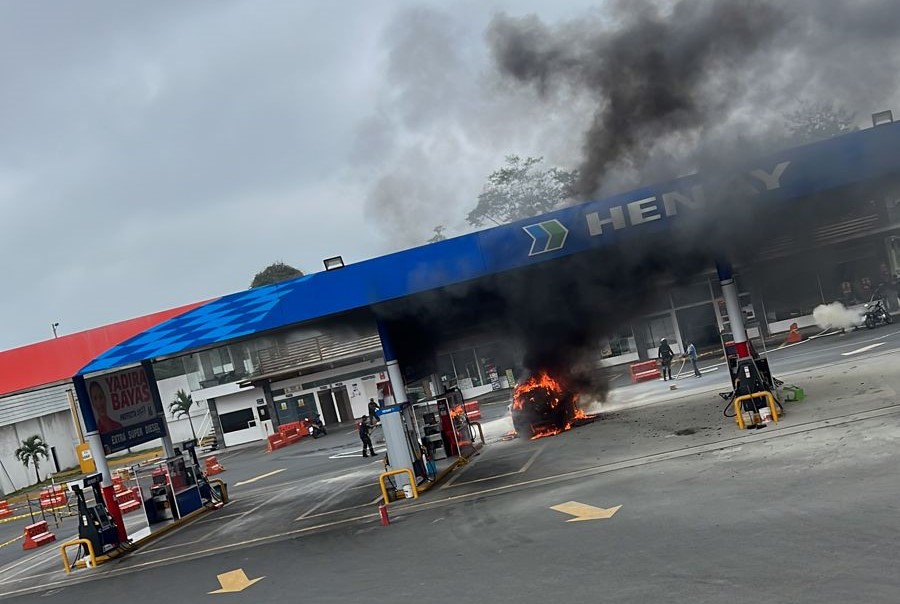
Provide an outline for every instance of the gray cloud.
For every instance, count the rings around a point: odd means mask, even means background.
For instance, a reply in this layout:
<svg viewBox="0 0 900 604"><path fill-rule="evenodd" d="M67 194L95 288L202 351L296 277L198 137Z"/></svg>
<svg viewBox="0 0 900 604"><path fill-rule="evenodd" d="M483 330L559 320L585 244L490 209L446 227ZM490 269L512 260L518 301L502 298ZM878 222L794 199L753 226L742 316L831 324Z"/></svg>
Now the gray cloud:
<svg viewBox="0 0 900 604"><path fill-rule="evenodd" d="M49 321L59 321L64 334L240 289L265 265L278 258L308 271L319 270L320 259L337 253L352 261L423 242L437 223L459 233L488 173L500 165L505 154L544 155L549 163L571 168L581 162L585 138L605 97L596 87L584 85L574 68L560 72L538 90L532 78L509 78L496 61L500 23L515 31L525 24L543 31L548 46L582 59L617 35L624 46L643 3L608 4L493 1L483 2L400 4L386 0L336 6L272 1L86 2L77 4L5 3L0 14L0 132L0 250L5 288L0 303L0 349L49 337ZM654 141L637 155L623 157L603 187L612 189L696 166L714 147L705 140L742 148L769 135L790 104L805 98L832 100L864 116L893 103L897 50L893 32L897 8L886 0L855 2L852 11L836 0L803 1L772 9L792 17L744 62L711 65L717 77L696 80L715 119L667 132L661 121L635 139ZM707 3L691 12L700 23ZM734 87L715 88L723 80Z"/></svg>
<svg viewBox="0 0 900 604"><path fill-rule="evenodd" d="M900 6L887 0L871 0L848 6L840 2L811 0L786 3L762 0L652 2L643 0L611 3L605 16L548 24L537 16L515 17L500 15L491 22L488 36L495 60L503 74L533 90L535 95L552 102L575 91L589 94L594 102L592 122L583 135L580 190L584 198L698 169L708 163L758 152L778 143L783 116L803 100L834 103L863 115L893 103L897 96L898 39L893 28L884 24L899 22Z"/></svg>

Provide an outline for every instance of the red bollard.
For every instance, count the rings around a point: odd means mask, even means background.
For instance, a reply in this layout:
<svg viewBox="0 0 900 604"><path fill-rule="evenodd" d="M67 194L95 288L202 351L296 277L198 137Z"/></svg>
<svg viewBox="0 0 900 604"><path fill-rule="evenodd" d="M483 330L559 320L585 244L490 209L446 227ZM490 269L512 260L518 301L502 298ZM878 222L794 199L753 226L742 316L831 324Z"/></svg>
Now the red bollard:
<svg viewBox="0 0 900 604"><path fill-rule="evenodd" d="M390 524L390 520L388 514L388 510L386 504L383 503L379 505L379 509L381 524L382 526L386 526Z"/></svg>

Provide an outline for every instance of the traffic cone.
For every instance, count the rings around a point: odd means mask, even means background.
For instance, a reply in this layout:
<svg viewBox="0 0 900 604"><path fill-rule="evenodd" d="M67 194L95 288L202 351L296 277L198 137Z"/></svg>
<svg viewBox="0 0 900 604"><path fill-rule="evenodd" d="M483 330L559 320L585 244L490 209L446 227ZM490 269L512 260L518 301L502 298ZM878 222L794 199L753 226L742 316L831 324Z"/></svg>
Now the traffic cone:
<svg viewBox="0 0 900 604"><path fill-rule="evenodd" d="M793 344L801 342L803 338L799 332L798 325L796 322L790 325L790 330L787 337L786 344Z"/></svg>

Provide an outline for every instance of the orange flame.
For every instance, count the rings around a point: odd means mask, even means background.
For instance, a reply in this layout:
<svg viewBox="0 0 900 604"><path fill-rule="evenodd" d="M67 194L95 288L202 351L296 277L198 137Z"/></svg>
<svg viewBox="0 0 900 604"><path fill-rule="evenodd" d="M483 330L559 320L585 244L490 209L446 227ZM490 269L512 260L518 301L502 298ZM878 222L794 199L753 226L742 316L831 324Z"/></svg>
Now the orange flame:
<svg viewBox="0 0 900 604"><path fill-rule="evenodd" d="M558 405L560 397L563 393L563 389L559 382L552 378L546 372L542 372L537 376L533 376L521 385L517 386L514 392L513 403L513 409L522 411L526 394L538 388L543 388L554 394L554 398L549 402L552 408Z"/></svg>
<svg viewBox="0 0 900 604"><path fill-rule="evenodd" d="M537 389L543 389L548 398L547 403L550 409L555 409L565 399L572 407L565 412L571 413L562 429L556 425L531 425L532 434L531 440L554 435L570 430L579 420L592 420L595 416L586 414L577 406L578 400L578 394L567 392L558 381L545 372L535 375L514 389L512 411L522 411L528 399L528 394Z"/></svg>

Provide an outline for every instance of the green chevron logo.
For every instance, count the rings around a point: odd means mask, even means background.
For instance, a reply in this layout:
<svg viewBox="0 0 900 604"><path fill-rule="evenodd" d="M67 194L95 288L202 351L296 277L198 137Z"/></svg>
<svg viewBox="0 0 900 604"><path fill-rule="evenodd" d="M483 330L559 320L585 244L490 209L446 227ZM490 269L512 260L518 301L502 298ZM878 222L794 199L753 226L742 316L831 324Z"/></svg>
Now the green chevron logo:
<svg viewBox="0 0 900 604"><path fill-rule="evenodd" d="M560 221L556 219L546 221L523 227L523 229L532 239L532 243L529 256L532 256L561 249L564 245L569 231L564 227Z"/></svg>

